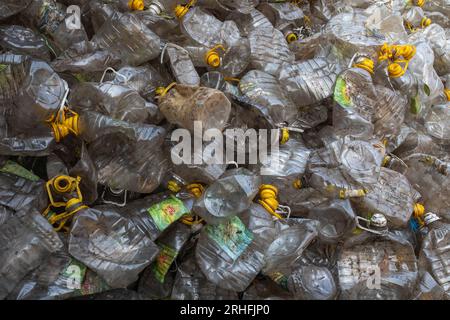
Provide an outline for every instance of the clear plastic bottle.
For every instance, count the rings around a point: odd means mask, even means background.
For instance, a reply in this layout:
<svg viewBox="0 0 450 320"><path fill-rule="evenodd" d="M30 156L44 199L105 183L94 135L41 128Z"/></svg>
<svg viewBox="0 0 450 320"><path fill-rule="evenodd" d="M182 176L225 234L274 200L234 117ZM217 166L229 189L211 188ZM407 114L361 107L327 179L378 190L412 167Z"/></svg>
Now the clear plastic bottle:
<svg viewBox="0 0 450 320"><path fill-rule="evenodd" d="M298 6L293 3L287 2L276 3L270 2L263 2L256 8L260 11L267 17L274 27L281 31L285 36L288 43L298 40L298 36L295 31L295 30L303 25L304 20L304 15L302 11Z"/></svg>
<svg viewBox="0 0 450 320"><path fill-rule="evenodd" d="M291 99L300 105L305 106L317 103L329 97L333 94L333 88L337 75L336 65L329 64L327 60L322 58L317 58L291 64L287 63L283 65L280 74L279 81L288 93Z"/></svg>
<svg viewBox="0 0 450 320"><path fill-rule="evenodd" d="M39 266L43 261L47 257L52 253L62 248L63 244L57 234L52 227L35 207L31 206L19 210L4 223L0 227L0 256L2 262L0 268L0 298L4 299L26 275L26 274Z"/></svg>
<svg viewBox="0 0 450 320"><path fill-rule="evenodd" d="M238 292L244 291L261 270L265 262L264 258L267 248L271 241L268 242L258 234L253 232L251 225L246 226L238 216L235 216L224 223L213 225L207 225L202 231L199 238L196 249L196 257L197 263L205 276L210 281L221 288ZM270 217L266 211L265 215ZM258 225L254 228L261 228Z"/></svg>
<svg viewBox="0 0 450 320"><path fill-rule="evenodd" d="M97 43L90 41L83 41L74 44L60 54L57 58L52 61L51 65L54 70L58 72L69 72L74 73L74 76L81 82L87 81L93 77L100 79L101 75L99 77L96 73L104 72L108 67L112 67L120 63L120 59L114 54L100 47Z"/></svg>
<svg viewBox="0 0 450 320"><path fill-rule="evenodd" d="M161 39L152 31L137 17L131 13L126 13L114 12L96 33L92 39L92 41L96 42L101 48L109 50L120 58L123 65L127 65L136 66L153 59L159 56L161 52Z"/></svg>
<svg viewBox="0 0 450 320"><path fill-rule="evenodd" d="M296 106L287 95L286 92L275 77L268 73L258 70L252 70L244 75L239 83L239 88L243 95L266 109L266 113L276 125L285 123L289 124L294 122L297 112Z"/></svg>
<svg viewBox="0 0 450 320"><path fill-rule="evenodd" d="M288 44L283 34L278 30L274 28L270 30L268 29L258 29L253 30L249 33L248 38L250 42L251 57L250 66L251 68L263 71L276 77L280 74L283 63L293 64L295 58L294 53L290 51Z"/></svg>
<svg viewBox="0 0 450 320"><path fill-rule="evenodd" d="M387 223L386 219L379 219L377 226L380 230L375 229L374 215L371 221L374 225L372 231L365 231L360 234L348 239L344 244L337 262L339 283L341 290L340 299L395 300L409 299L418 277L418 266L413 247L409 241L385 229Z"/></svg>
<svg viewBox="0 0 450 320"><path fill-rule="evenodd" d="M445 297L447 300L450 295L450 283L448 275L450 272L450 267L448 263L450 251L449 252L450 232L450 224L443 222L436 214L430 213L426 213L424 219L428 229L428 233L423 241L420 253L419 262L422 267L430 272L433 277L445 292Z"/></svg>
<svg viewBox="0 0 450 320"><path fill-rule="evenodd" d="M287 279L287 287L297 300L333 300L337 295L338 289L332 274L326 267L323 267L311 265L303 265L296 269Z"/></svg>
<svg viewBox="0 0 450 320"><path fill-rule="evenodd" d="M173 74L179 84L186 85L195 86L199 86L200 82L200 78L190 58L189 53L187 50L179 46L169 43L165 45L168 58L169 56L170 66Z"/></svg>
<svg viewBox="0 0 450 320"><path fill-rule="evenodd" d="M48 127L47 121L56 115L63 102L67 87L67 83L46 63L42 61L34 60L22 56L10 55L7 54L0 57L0 61L7 66L0 72L0 76L5 78L0 88L0 101L10 103L15 107L7 118L10 125L17 132L25 132L36 127Z"/></svg>
<svg viewBox="0 0 450 320"><path fill-rule="evenodd" d="M368 192L365 197L353 200L360 205L359 212L367 212L372 213L379 212L384 214L388 221L388 226L395 228L405 228L410 220L414 207L414 196L415 192L413 188L406 177L400 173L386 168L381 168L379 180L373 185L368 188Z"/></svg>
<svg viewBox="0 0 450 320"><path fill-rule="evenodd" d="M184 258L180 265L176 276L171 295L171 299L182 300L238 300L238 295L236 292L224 289L209 281L202 272L196 262L194 253L192 249Z"/></svg>
<svg viewBox="0 0 450 320"><path fill-rule="evenodd" d="M258 10L253 8L253 9L242 11L244 10L234 10L228 15L228 19L235 21L243 36L248 36L251 31L258 29L266 30L271 30L274 28L272 24L267 17Z"/></svg>
<svg viewBox="0 0 450 320"><path fill-rule="evenodd" d="M7 159L0 167L0 205L4 206L15 211L19 211L27 207L31 207L35 210L42 211L47 207L47 197L44 185L44 181L32 172L26 169L17 163Z"/></svg>
<svg viewBox="0 0 450 320"><path fill-rule="evenodd" d="M450 217L447 209L450 205L448 195L450 191L450 182L448 178L449 164L433 156L424 154L413 154L403 159L407 165L408 169L405 174L411 184L422 196L425 206L427 210L435 213L449 221L450 221ZM428 179L422 179L425 175Z"/></svg>
<svg viewBox="0 0 450 320"><path fill-rule="evenodd" d="M233 46L240 37L239 30L235 22L230 20L223 22L212 15L203 10L199 7L194 7L189 9L181 15L177 14L180 21L180 28L184 35L196 43L208 48L212 48L220 44L226 47Z"/></svg>
<svg viewBox="0 0 450 320"><path fill-rule="evenodd" d="M202 87L197 87L182 85L176 85L166 94L159 99L159 108L169 122L194 132L194 121L201 121L203 130L200 134L211 128L222 130L227 122L231 111L231 104L227 97L220 91L214 89Z"/></svg>
<svg viewBox="0 0 450 320"><path fill-rule="evenodd" d="M241 168L229 170L216 181L207 188L201 197L196 202L193 209L195 213L202 217L208 224L222 224L231 218L248 209L253 200L257 194L261 183L261 179L259 175L255 175L247 169Z"/></svg>
<svg viewBox="0 0 450 320"><path fill-rule="evenodd" d="M76 106L76 110L86 110L95 111L106 115L114 119L135 123L143 123L147 122L151 112L147 107L145 99L141 97L137 91L127 86L109 82L97 83L89 83L81 83L71 94L70 100L70 104Z"/></svg>
<svg viewBox="0 0 450 320"><path fill-rule="evenodd" d="M119 211L116 207L104 206L99 207L82 209L76 214L71 227L69 239L69 254L94 271L105 280L107 284L113 288L124 288L138 279L138 274L154 260L159 250L147 233L130 217L125 213Z"/></svg>
<svg viewBox="0 0 450 320"><path fill-rule="evenodd" d="M385 154L384 145L371 143L367 141L353 140L347 138L337 140L327 144L324 148L311 152L310 159L307 167L308 185L318 190L328 197L342 199L365 196L367 188L377 182L380 174L382 161Z"/></svg>
<svg viewBox="0 0 450 320"><path fill-rule="evenodd" d="M36 269L25 277L21 282L8 297L8 299L21 300L43 300L62 299L93 294L105 291L109 289L105 282L97 275L80 262L70 257L66 251L62 250L52 254Z"/></svg>
<svg viewBox="0 0 450 320"><path fill-rule="evenodd" d="M29 55L36 58L41 59L45 61L50 61L50 52L44 39L44 38L37 33L30 29L19 25L12 25L8 26L0 26L0 45L4 48L8 49L17 54Z"/></svg>
<svg viewBox="0 0 450 320"><path fill-rule="evenodd" d="M12 0L4 0L0 5L0 20L2 20L14 15L18 13L23 10L30 4L31 0L22 0L18 1Z"/></svg>
<svg viewBox="0 0 450 320"><path fill-rule="evenodd" d="M449 103L446 104L436 105L432 107L429 113L426 117L425 122L426 133L430 136L435 140L437 144L446 146L450 144L450 133L449 129L450 121L450 114Z"/></svg>
<svg viewBox="0 0 450 320"><path fill-rule="evenodd" d="M44 34L45 34L52 46L53 50L57 51L61 51L66 49L74 43L89 40L82 22L78 28L70 28L66 22L66 15L67 7L54 0L33 0L30 4L20 15L31 27L37 28Z"/></svg>
<svg viewBox="0 0 450 320"><path fill-rule="evenodd" d="M188 241L192 233L191 226L187 225L182 222L177 221L170 226L165 233L160 236L156 243L160 247L160 251L154 263L148 267L140 279L138 291L140 293L151 298L165 298L170 296L173 284L172 274L174 273L171 267L175 261L179 253Z"/></svg>
<svg viewBox="0 0 450 320"><path fill-rule="evenodd" d="M317 220L320 224L318 228L318 238L322 243L329 244L336 244L339 242L344 240L350 236L355 227L355 219L356 215L352 208L350 201L347 199L345 200L331 200L322 203L310 210L308 217L311 219Z"/></svg>
<svg viewBox="0 0 450 320"><path fill-rule="evenodd" d="M79 129L79 137L89 143L88 151L97 169L99 183L106 185L114 189L121 189L134 192L149 193L156 189L169 166L168 154L164 152L154 152L155 148L162 146L166 132L164 128L145 124L135 124L113 119L107 116L91 111L80 112Z"/></svg>
<svg viewBox="0 0 450 320"><path fill-rule="evenodd" d="M340 135L350 135L357 138L370 139L373 132L373 126L372 122L375 112L375 107L378 101L378 96L372 79L373 67L373 61L367 57L362 56L355 59L355 62L352 67L344 71L337 77L334 92L334 101L336 102L333 108L333 126Z"/></svg>

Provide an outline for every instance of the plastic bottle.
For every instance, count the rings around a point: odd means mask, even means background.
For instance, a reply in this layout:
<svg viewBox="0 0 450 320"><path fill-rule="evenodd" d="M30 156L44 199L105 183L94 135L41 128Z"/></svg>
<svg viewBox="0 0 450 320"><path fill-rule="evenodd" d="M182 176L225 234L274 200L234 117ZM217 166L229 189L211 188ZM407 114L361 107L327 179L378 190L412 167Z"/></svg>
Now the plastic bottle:
<svg viewBox="0 0 450 320"><path fill-rule="evenodd" d="M82 83L71 93L70 104L76 106L76 110L86 110L95 111L106 115L114 119L125 121L132 123L146 123L152 111L148 110L146 100L141 97L137 91L127 86L118 84L114 84L110 82L104 82L102 83Z"/></svg>
<svg viewBox="0 0 450 320"><path fill-rule="evenodd" d="M246 36L252 31L256 29L266 29L271 30L274 28L272 24L267 17L258 10L253 8L249 10L234 10L228 15L228 19L235 21L239 29L240 29L241 35Z"/></svg>
<svg viewBox="0 0 450 320"><path fill-rule="evenodd" d="M179 266L171 294L171 299L182 300L237 300L238 296L236 292L224 289L209 281L207 279L197 264L195 259L195 255L193 251L190 251L183 259Z"/></svg>
<svg viewBox="0 0 450 320"><path fill-rule="evenodd" d="M69 253L103 278L110 287L115 288L123 288L129 285L138 279L138 274L154 260L159 250L147 233L143 232L133 219L122 213L116 208L108 206L97 206L99 207L83 209L77 213L72 224L69 239Z"/></svg>
<svg viewBox="0 0 450 320"><path fill-rule="evenodd" d="M101 75L96 74L102 72L109 67L115 66L120 63L120 58L108 51L101 48L97 43L90 41L83 41L74 44L60 54L57 58L52 61L51 65L54 70L58 72L72 72L77 79L81 82L89 81L92 78L96 78L100 79Z"/></svg>
<svg viewBox="0 0 450 320"><path fill-rule="evenodd" d="M231 103L223 93L217 90L203 87L196 87L177 84L169 91L165 94L163 93L159 100L159 108L169 122L176 124L179 126L194 132L194 121L201 121L203 130L200 134L211 128L222 130L228 120L231 108Z"/></svg>
<svg viewBox="0 0 450 320"><path fill-rule="evenodd" d="M334 92L334 100L336 103L333 108L333 127L337 130L339 135L350 135L354 137L366 139L370 138L373 132L373 127L372 120L374 115L378 97L372 78L374 61L367 57L361 56L356 59L352 67L344 71L337 77Z"/></svg>
<svg viewBox="0 0 450 320"><path fill-rule="evenodd" d="M303 300L333 300L337 294L337 287L332 274L326 267L323 267L311 265L304 265L295 270L289 277L287 281L287 287L293 294L296 299Z"/></svg>
<svg viewBox="0 0 450 320"><path fill-rule="evenodd" d="M266 72L258 70L252 70L244 75L239 83L239 88L243 95L250 99L252 101L264 107L267 111L265 112L275 124L281 124L285 123L289 124L293 122L295 118L297 109L295 104L289 98L278 81L277 78Z"/></svg>
<svg viewBox="0 0 450 320"><path fill-rule="evenodd" d="M273 28L272 30L264 29L256 29L251 31L248 36L250 43L251 57L250 64L250 68L260 70L277 77L279 76L283 63L293 64L295 58L294 54L289 49L288 44L283 34L277 29Z"/></svg>
<svg viewBox="0 0 450 320"><path fill-rule="evenodd" d="M252 232L252 226L246 226L238 216L235 216L224 223L212 225L207 225L202 231L199 238L196 249L196 259L199 266L206 278L216 285L224 289L240 292L246 289L264 266L264 255L268 245L271 244L263 240L259 235Z"/></svg>
<svg viewBox="0 0 450 320"><path fill-rule="evenodd" d="M376 183L379 177L381 165L385 152L384 146L380 144L370 143L366 141L356 140L346 139L335 140L323 148L312 152L310 158L307 168L308 185L318 190L328 197L342 199L365 196L367 187Z"/></svg>
<svg viewBox="0 0 450 320"><path fill-rule="evenodd" d="M437 158L436 157L424 154L413 154L403 159L407 165L408 169L405 175L417 191L419 191L423 198L424 204L427 210L435 213L447 220L450 220L447 209L449 204L447 195L449 191L448 168L448 163ZM423 180L422 178L425 174L428 178Z"/></svg>
<svg viewBox="0 0 450 320"><path fill-rule="evenodd" d="M215 224L224 223L229 219L248 209L252 201L258 192L261 181L260 176L255 175L248 170L243 168L229 170L219 179L208 187L203 194L201 198L197 200L193 208L194 212L203 218L208 224Z"/></svg>
<svg viewBox="0 0 450 320"><path fill-rule="evenodd" d="M428 228L428 233L423 241L420 253L419 262L424 269L429 271L433 277L445 292L445 297L448 298L450 294L450 283L448 279L449 267L447 262L448 260L448 244L450 240L450 225L444 222L435 214L430 212L424 216L425 223Z"/></svg>
<svg viewBox="0 0 450 320"><path fill-rule="evenodd" d="M74 43L88 40L88 37L82 23L76 27L68 27L66 20L66 15L67 7L54 0L37 0L31 2L29 6L19 14L31 27L38 28L48 39L51 44L54 51L61 51L66 49Z"/></svg>
<svg viewBox="0 0 450 320"><path fill-rule="evenodd" d="M50 59L50 53L49 49L46 44L44 38L39 35L32 30L28 28L23 27L19 25L12 25L8 26L4 26L0 27L0 45L4 48L8 49L17 54L29 55L33 57L47 61L51 60Z"/></svg>
<svg viewBox="0 0 450 320"><path fill-rule="evenodd" d="M21 300L57 300L93 294L108 290L109 288L101 278L81 263L70 257L66 251L62 250L52 254L36 269L25 277L21 282L8 297L8 299Z"/></svg>
<svg viewBox="0 0 450 320"><path fill-rule="evenodd" d="M289 2L275 3L267 2L263 2L256 8L260 11L267 17L274 27L281 31L285 36L288 43L290 43L298 40L298 36L295 30L303 25L304 14L300 8L294 4Z"/></svg>
<svg viewBox="0 0 450 320"><path fill-rule="evenodd" d="M168 43L165 49L169 58L171 69L178 83L184 85L199 86L200 82L200 78L189 56L189 52L185 49L174 44Z"/></svg>
<svg viewBox="0 0 450 320"><path fill-rule="evenodd" d="M2 264L0 270L0 298L4 299L15 287L23 278L26 274L39 266L46 257L62 248L63 244L56 233L41 214L32 206L20 209L3 224L0 227L0 246L2 249L0 253Z"/></svg>
<svg viewBox="0 0 450 320"><path fill-rule="evenodd" d="M184 35L196 43L208 48L212 48L220 44L226 47L233 46L240 37L239 30L235 22L233 21L227 21L223 22L198 7L189 8L188 6L178 6L175 10L176 15L180 21L180 28Z"/></svg>
<svg viewBox="0 0 450 320"><path fill-rule="evenodd" d="M403 175L395 171L385 168L381 168L379 180L373 185L368 188L368 192L365 197L358 199L354 199L354 202L359 204L361 212L379 212L383 213L388 221L388 226L395 228L405 228L409 221L414 210L414 195L415 193L407 178Z"/></svg>
<svg viewBox="0 0 450 320"><path fill-rule="evenodd" d="M280 83L287 92L293 101L298 101L299 105L304 106L317 103L329 97L333 94L333 88L337 74L336 65L332 65L322 58L319 58L298 62L292 64L286 63L281 70L279 79Z"/></svg>
<svg viewBox="0 0 450 320"><path fill-rule="evenodd" d="M0 89L0 101L9 103L13 105L14 109L8 117L8 123L14 128L16 132L26 132L31 129L37 127L48 127L47 121L52 119L60 108L63 102L67 87L67 83L54 72L48 64L42 61L34 60L21 56L9 55L7 54L0 57L0 61L6 65L1 74L5 79Z"/></svg>
<svg viewBox="0 0 450 320"><path fill-rule="evenodd" d="M92 39L95 42L102 48L110 51L120 58L123 65L127 65L136 66L158 57L161 52L161 41L159 37L144 25L144 23L131 13L126 13L114 12L96 33Z"/></svg>
<svg viewBox="0 0 450 320"><path fill-rule="evenodd" d="M387 221L382 215L376 214L370 219L371 231L366 231L347 240L344 244L337 263L341 291L340 299L362 299L375 300L386 299L395 300L408 299L418 277L418 267L413 248L409 241L385 229Z"/></svg>
<svg viewBox="0 0 450 320"><path fill-rule="evenodd" d="M142 294L152 298L162 298L169 297L173 286L173 277L170 275L174 273L171 267L183 247L188 241L192 233L192 226L185 224L182 219L181 223L178 221L172 224L164 234L157 240L156 244L160 247L160 251L154 263L148 267L140 279L138 291Z"/></svg>
<svg viewBox="0 0 450 320"><path fill-rule="evenodd" d="M350 202L347 198L346 200L331 200L321 203L317 206L311 209L308 215L309 218L319 221L320 225L318 228L318 239L322 242L328 244L336 244L339 242L344 240L350 236L355 227L355 220L356 214L353 210Z"/></svg>
<svg viewBox="0 0 450 320"><path fill-rule="evenodd" d="M0 16L0 20L2 20L14 15L18 13L23 10L30 4L31 0L23 0L19 1L9 0L4 0L0 5L0 12L1 12Z"/></svg>

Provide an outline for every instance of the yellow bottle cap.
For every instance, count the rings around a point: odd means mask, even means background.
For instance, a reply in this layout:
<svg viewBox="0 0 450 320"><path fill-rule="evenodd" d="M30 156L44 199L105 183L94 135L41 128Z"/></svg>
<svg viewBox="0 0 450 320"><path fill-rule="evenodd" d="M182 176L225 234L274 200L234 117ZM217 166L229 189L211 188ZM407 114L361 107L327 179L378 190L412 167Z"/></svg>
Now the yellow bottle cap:
<svg viewBox="0 0 450 320"><path fill-rule="evenodd" d="M143 0L130 0L128 3L129 8L136 11L143 11L145 6L145 5Z"/></svg>
<svg viewBox="0 0 450 320"><path fill-rule="evenodd" d="M292 32L286 35L286 39L289 44L293 42L298 40L298 36L294 33Z"/></svg>

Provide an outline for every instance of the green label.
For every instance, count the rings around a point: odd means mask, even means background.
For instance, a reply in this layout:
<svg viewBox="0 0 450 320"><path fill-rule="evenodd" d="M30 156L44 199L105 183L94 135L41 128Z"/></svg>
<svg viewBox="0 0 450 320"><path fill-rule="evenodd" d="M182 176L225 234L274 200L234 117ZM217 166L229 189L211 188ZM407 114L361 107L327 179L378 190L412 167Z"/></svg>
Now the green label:
<svg viewBox="0 0 450 320"><path fill-rule="evenodd" d="M0 170L0 172L10 173L28 180L35 182L39 181L40 179L39 177L30 171L21 166L15 162L8 160L5 164Z"/></svg>
<svg viewBox="0 0 450 320"><path fill-rule="evenodd" d="M178 253L177 250L174 249L168 246L161 244L159 244L161 250L155 262L153 267L153 271L157 280L162 283L164 282L165 276L176 257Z"/></svg>
<svg viewBox="0 0 450 320"><path fill-rule="evenodd" d="M213 240L234 260L236 260L253 240L253 235L251 231L247 229L240 219L236 216L225 223L217 225L207 225L205 229L209 237Z"/></svg>
<svg viewBox="0 0 450 320"><path fill-rule="evenodd" d="M347 91L347 84L345 80L341 77L337 77L334 93L334 101L335 101L340 105L345 108L351 107L352 105L352 101Z"/></svg>
<svg viewBox="0 0 450 320"><path fill-rule="evenodd" d="M288 290L288 277L285 275L279 272L274 272L269 275L269 276L271 279L281 287L286 290Z"/></svg>
<svg viewBox="0 0 450 320"><path fill-rule="evenodd" d="M159 203L154 205L147 210L159 230L161 231L165 230L168 226L177 220L185 214L189 213L189 211L184 205L182 201L173 196Z"/></svg>
<svg viewBox="0 0 450 320"><path fill-rule="evenodd" d="M77 290L81 289L85 276L86 272L86 268L87 269L85 265L73 259L72 260L67 266L61 273L61 275L65 282L66 286L68 289Z"/></svg>

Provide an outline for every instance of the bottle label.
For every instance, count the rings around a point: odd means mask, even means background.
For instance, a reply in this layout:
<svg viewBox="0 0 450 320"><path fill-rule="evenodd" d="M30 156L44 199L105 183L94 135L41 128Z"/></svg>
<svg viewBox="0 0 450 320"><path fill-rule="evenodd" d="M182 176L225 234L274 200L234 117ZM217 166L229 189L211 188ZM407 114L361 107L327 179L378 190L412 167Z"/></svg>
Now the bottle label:
<svg viewBox="0 0 450 320"><path fill-rule="evenodd" d="M158 244L161 249L161 250L153 266L153 272L155 276L155 277L160 283L164 283L165 276L176 257L178 253L178 251L168 246L162 244Z"/></svg>
<svg viewBox="0 0 450 320"><path fill-rule="evenodd" d="M335 101L340 105L345 108L348 108L352 106L352 101L350 97L347 92L347 84L345 80L341 77L338 77L336 81L335 89L334 94L334 101Z"/></svg>
<svg viewBox="0 0 450 320"><path fill-rule="evenodd" d="M285 290L288 290L288 277L285 275L279 272L274 272L269 275L269 276L272 280Z"/></svg>
<svg viewBox="0 0 450 320"><path fill-rule="evenodd" d="M177 220L182 216L190 212L184 205L182 201L173 196L159 203L154 205L148 209L148 211L155 224L160 231L164 230L171 224Z"/></svg>
<svg viewBox="0 0 450 320"><path fill-rule="evenodd" d="M61 275L62 279L64 279L66 287L71 290L77 290L81 289L82 284L84 280L86 272L86 266L79 262L75 260L72 260L62 272Z"/></svg>
<svg viewBox="0 0 450 320"><path fill-rule="evenodd" d="M9 173L21 177L30 181L36 182L40 180L40 178L36 175L30 171L21 166L15 162L8 160L5 164L0 170L0 172Z"/></svg>
<svg viewBox="0 0 450 320"><path fill-rule="evenodd" d="M234 260L236 260L253 240L253 235L251 231L247 229L240 219L236 216L225 223L217 225L208 225L204 228L208 236L213 240Z"/></svg>

